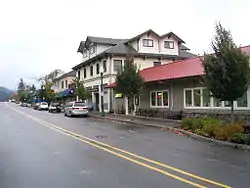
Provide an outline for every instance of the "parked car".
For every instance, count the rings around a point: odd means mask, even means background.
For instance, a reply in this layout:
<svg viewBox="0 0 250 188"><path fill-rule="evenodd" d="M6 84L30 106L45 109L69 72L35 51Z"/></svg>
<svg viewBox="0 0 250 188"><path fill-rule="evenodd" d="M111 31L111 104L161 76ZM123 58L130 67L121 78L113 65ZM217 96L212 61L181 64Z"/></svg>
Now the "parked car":
<svg viewBox="0 0 250 188"><path fill-rule="evenodd" d="M74 102L70 102L65 105L64 111L64 115L69 117L76 116L83 116L87 117L88 113L88 106L85 102L75 101Z"/></svg>
<svg viewBox="0 0 250 188"><path fill-rule="evenodd" d="M35 103L33 107L33 109L37 110L40 104L41 103Z"/></svg>
<svg viewBox="0 0 250 188"><path fill-rule="evenodd" d="M22 103L21 106L24 107L28 107L28 104L26 103Z"/></svg>
<svg viewBox="0 0 250 188"><path fill-rule="evenodd" d="M61 107L59 103L53 102L52 102L49 107L48 111L49 113L58 112L58 113L61 112Z"/></svg>
<svg viewBox="0 0 250 188"><path fill-rule="evenodd" d="M49 107L47 102L41 102L38 107L38 110L48 110Z"/></svg>

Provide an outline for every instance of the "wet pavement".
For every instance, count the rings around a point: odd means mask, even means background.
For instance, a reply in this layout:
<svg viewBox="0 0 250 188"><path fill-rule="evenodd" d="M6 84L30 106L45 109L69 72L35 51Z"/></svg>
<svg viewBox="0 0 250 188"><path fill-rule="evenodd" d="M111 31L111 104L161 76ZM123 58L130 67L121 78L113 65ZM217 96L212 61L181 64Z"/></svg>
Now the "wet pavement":
<svg viewBox="0 0 250 188"><path fill-rule="evenodd" d="M250 152L224 147L215 146L186 137L153 128L124 124L119 124L88 118L68 118L60 114L50 114L44 111L37 111L12 104L0 103L0 188L42 188L46 187L61 188L98 188L106 187L111 188L124 187L153 188L151 187L168 188L202 187L229 187L250 188ZM67 135L56 127L68 130ZM83 135L87 137L80 139L79 135ZM197 175L192 177L189 173ZM110 145L116 147L110 149ZM104 147L103 143L108 144ZM89 139L93 139L90 143Z"/></svg>

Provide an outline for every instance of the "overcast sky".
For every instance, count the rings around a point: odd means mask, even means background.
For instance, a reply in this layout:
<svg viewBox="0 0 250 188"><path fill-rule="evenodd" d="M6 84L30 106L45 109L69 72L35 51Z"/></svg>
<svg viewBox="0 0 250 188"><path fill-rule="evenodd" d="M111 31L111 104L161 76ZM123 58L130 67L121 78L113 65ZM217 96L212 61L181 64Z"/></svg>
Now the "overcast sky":
<svg viewBox="0 0 250 188"><path fill-rule="evenodd" d="M214 26L217 21L221 21L222 25L230 30L237 45L250 45L250 33L249 14L250 0L244 0L146 0L81 0L45 0L41 1L31 0L2 0L0 3L0 84L8 88L13 89L17 87L18 80L22 77L27 83L34 83L36 78L49 72L54 69L59 68L65 71L69 71L72 67L81 62L81 55L76 53L81 40L85 40L88 35L93 36L120 38L130 38L148 29L152 29L159 34L163 34L170 31L174 32L186 42L186 46L190 48L192 52L201 54L209 49L210 42L214 34Z"/></svg>

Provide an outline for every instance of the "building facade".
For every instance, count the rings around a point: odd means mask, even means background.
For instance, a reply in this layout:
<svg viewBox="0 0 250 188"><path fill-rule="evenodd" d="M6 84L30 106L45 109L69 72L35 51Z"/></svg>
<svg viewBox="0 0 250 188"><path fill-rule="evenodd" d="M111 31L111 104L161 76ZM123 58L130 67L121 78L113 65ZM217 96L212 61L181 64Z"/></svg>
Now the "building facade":
<svg viewBox="0 0 250 188"><path fill-rule="evenodd" d="M105 89L103 93L104 101L104 108L107 113L115 110L114 99L114 91L105 87L115 82L116 76L117 73L122 70L123 66L126 62L128 53L133 55L134 62L140 70L142 70L151 67L155 67L167 64L176 61L197 56L191 53L190 53L188 48L183 45L184 41L172 32L165 34L161 36L151 30L148 30L130 39L118 39L95 37L89 37L79 45L78 52L82 53L82 61L83 62L72 68L76 71L76 76L80 78L80 80L84 82L85 87L92 92L92 97L88 100L88 104L93 106L94 110L101 110L101 71L103 74L103 81Z"/></svg>

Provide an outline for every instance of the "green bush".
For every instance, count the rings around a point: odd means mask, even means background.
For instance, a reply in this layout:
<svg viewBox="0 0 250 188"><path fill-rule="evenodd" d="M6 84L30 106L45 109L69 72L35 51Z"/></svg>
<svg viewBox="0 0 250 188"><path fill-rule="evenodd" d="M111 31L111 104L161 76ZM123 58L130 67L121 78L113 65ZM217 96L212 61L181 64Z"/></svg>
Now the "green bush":
<svg viewBox="0 0 250 188"><path fill-rule="evenodd" d="M250 145L250 134L246 134L246 144L249 145Z"/></svg>
<svg viewBox="0 0 250 188"><path fill-rule="evenodd" d="M240 133L236 133L233 135L232 136L230 139L231 142L241 144L246 144L246 140L247 138L246 134Z"/></svg>
<svg viewBox="0 0 250 188"><path fill-rule="evenodd" d="M228 138L224 129L224 126L222 125L220 126L219 126L216 128L215 129L213 133L215 138L215 139L223 141L226 141Z"/></svg>
<svg viewBox="0 0 250 188"><path fill-rule="evenodd" d="M186 130L190 130L190 129L192 130L201 129L206 125L221 125L222 123L223 122L217 119L206 117L201 117L199 118L184 118L181 123L181 127Z"/></svg>
<svg viewBox="0 0 250 188"><path fill-rule="evenodd" d="M193 118L184 118L181 123L181 128L183 128L185 130L190 130L192 126L192 123L193 125L194 121L197 121Z"/></svg>
<svg viewBox="0 0 250 188"><path fill-rule="evenodd" d="M193 131L195 132L193 133L203 136L208 137L207 132L206 134L203 130L199 129L197 129Z"/></svg>

